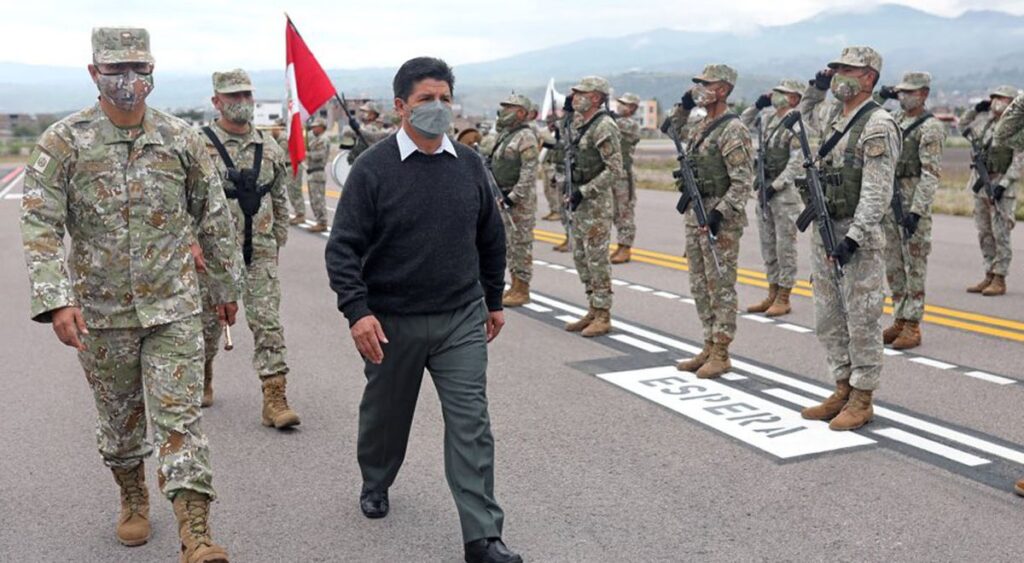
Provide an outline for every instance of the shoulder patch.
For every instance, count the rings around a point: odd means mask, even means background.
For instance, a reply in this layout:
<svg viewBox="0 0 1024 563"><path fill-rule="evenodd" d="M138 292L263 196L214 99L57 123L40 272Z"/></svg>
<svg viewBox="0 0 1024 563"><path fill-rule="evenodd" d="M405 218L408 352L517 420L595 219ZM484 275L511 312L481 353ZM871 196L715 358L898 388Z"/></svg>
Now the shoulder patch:
<svg viewBox="0 0 1024 563"><path fill-rule="evenodd" d="M50 178L56 172L58 161L51 155L38 146L36 146L29 158L29 167L34 173L44 178Z"/></svg>
<svg viewBox="0 0 1024 563"><path fill-rule="evenodd" d="M873 158L879 157L885 154L886 150L886 145L884 137L880 136L876 136L864 141L864 152L865 156Z"/></svg>

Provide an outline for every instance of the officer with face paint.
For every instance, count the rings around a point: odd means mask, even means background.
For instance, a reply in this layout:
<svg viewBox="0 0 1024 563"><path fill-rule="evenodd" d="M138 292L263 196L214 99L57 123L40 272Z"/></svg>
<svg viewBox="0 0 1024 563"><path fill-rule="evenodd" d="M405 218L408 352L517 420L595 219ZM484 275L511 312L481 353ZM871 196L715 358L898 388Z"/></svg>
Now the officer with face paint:
<svg viewBox="0 0 1024 563"><path fill-rule="evenodd" d="M894 323L883 331L883 342L898 350L914 348L921 344L920 324L924 313L927 260L931 249L932 205L940 181L942 152L947 128L927 110L926 103L930 90L931 74L924 72L907 72L895 87L881 87L880 94L883 99L898 99L900 107L893 115L900 127L903 145L895 173L903 215L902 224L898 224L892 208L883 218L887 283L892 293L894 313Z"/></svg>
<svg viewBox="0 0 1024 563"><path fill-rule="evenodd" d="M286 347L280 315L281 290L278 272L278 256L288 238L288 215L285 185L290 171L277 144L265 138L252 124L254 105L252 83L243 69L212 73L214 95L210 101L221 116L203 130L207 151L217 167L235 219L236 240L246 267L242 288L246 322L254 337L253 368L260 380L263 397L261 419L264 426L282 429L299 425L299 417L288 405L285 388L289 368L286 362ZM203 407L213 403L213 370L222 332L213 311L208 306L203 315L205 354Z"/></svg>
<svg viewBox="0 0 1024 563"><path fill-rule="evenodd" d="M800 108L806 127L817 129L823 146L820 150L823 187L838 243L831 256L826 256L821 238L816 229L812 239L812 268L817 336L826 349L828 367L836 386L835 392L818 405L803 409L802 417L814 420L830 420L832 430L851 430L863 426L873 418L873 393L879 386L883 354L882 332L880 322L884 300L883 291L885 237L882 228L882 219L890 210L896 167L902 144L898 126L894 118L871 98L882 67L882 58L872 47L846 47L839 58L829 63L827 70L819 71L805 93ZM832 280L835 261L843 268L840 297ZM825 101L826 92L830 89L836 99Z"/></svg>
<svg viewBox="0 0 1024 563"><path fill-rule="evenodd" d="M974 217L986 274L982 281L966 290L970 293L980 293L984 296L1000 296L1006 294L1006 281L1012 256L1011 234L1015 224L1016 196L1021 177L1024 173L1024 144L1017 142L1011 144L1007 142L1018 127L1021 119L1019 107L1014 110L1013 119L1004 127L1003 143L996 142L995 135L1011 103L1019 94L1018 88L1006 85L994 88L987 99L979 103L960 118L960 129L970 136L983 151L992 186L992 198L982 186L976 171L972 170L968 185L975 195Z"/></svg>
<svg viewBox="0 0 1024 563"><path fill-rule="evenodd" d="M143 460L157 449L159 490L172 502L180 536L180 560L185 563L228 562L227 552L212 541L208 522L210 502L214 496L207 438L201 427L202 359L201 298L191 244L198 239L208 279L209 300L221 324L233 324L242 258L234 242L233 224L218 175L197 132L180 119L148 107L145 102L154 84L148 31L137 28L97 28L92 31L93 62L88 69L100 92L98 103L58 121L44 132L30 157L25 180L21 226L31 291L32 320L51 323L61 342L76 349L96 402L98 449L121 491L121 508L116 530L117 539L126 546L141 546L150 538L149 503ZM70 235L70 251L65 257L64 234ZM155 445L147 441L147 428L152 426Z"/></svg>
<svg viewBox="0 0 1024 563"><path fill-rule="evenodd" d="M307 142L306 164L307 168L307 184L309 195L310 207L312 208L316 224L309 228L310 232L318 233L327 231L326 186L325 168L328 163L330 150L326 133L326 123L320 116L310 120Z"/></svg>
<svg viewBox="0 0 1024 563"><path fill-rule="evenodd" d="M745 206L751 192L754 179L752 141L748 129L728 107L727 99L736 84L737 72L725 64L709 64L700 75L693 77L694 86L684 94L671 115L672 125L678 138L686 143L698 188L708 215L708 226L700 227L691 206L685 216L686 254L689 261L689 279L691 289L703 327L704 347L696 357L678 364L677 369L696 373L699 378L717 378L732 368L728 349L735 336L738 304L736 291L739 242L747 222ZM716 248L722 270L717 269L705 228L717 237ZM706 110L706 117L695 123L689 124L690 111L699 106Z"/></svg>
<svg viewBox="0 0 1024 563"><path fill-rule="evenodd" d="M804 86L799 80L783 80L770 92L761 96L741 114L741 121L750 128L758 125L761 136L759 153L764 155L765 186L754 185L758 192L756 212L762 257L765 263L769 287L768 295L763 301L747 308L747 313L763 313L769 317L783 316L791 311L790 296L797 276L797 231L796 220L801 210L801 197L794 183L804 176L803 165L804 161L796 134L783 126L783 119L797 108Z"/></svg>

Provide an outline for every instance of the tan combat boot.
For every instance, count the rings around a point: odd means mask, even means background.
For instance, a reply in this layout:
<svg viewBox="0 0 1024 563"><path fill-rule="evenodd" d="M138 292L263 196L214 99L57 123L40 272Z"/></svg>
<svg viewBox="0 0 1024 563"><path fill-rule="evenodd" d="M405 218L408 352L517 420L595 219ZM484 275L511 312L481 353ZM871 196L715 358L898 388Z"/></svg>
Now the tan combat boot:
<svg viewBox="0 0 1024 563"><path fill-rule="evenodd" d="M977 284L966 289L967 293L982 293L992 282L994 277L994 273L988 272L983 280Z"/></svg>
<svg viewBox="0 0 1024 563"><path fill-rule="evenodd" d="M561 219L561 215L558 211L552 210L546 215L541 219L547 221L558 221Z"/></svg>
<svg viewBox="0 0 1024 563"><path fill-rule="evenodd" d="M622 245L620 244L613 255L611 256L610 261L613 264L621 264L631 262L631 245Z"/></svg>
<svg viewBox="0 0 1024 563"><path fill-rule="evenodd" d="M285 391L286 385L286 379L284 375L276 375L264 379L262 383L263 396L262 425L281 429L299 425L300 421L299 417L288 405Z"/></svg>
<svg viewBox="0 0 1024 563"><path fill-rule="evenodd" d="M560 244L554 246L552 249L557 252L562 252L564 253L569 252L569 247L568 238Z"/></svg>
<svg viewBox="0 0 1024 563"><path fill-rule="evenodd" d="M860 428L872 420L873 416L872 397L872 391L852 388L847 402L840 413L830 422L829 427L832 430L839 431L852 430Z"/></svg>
<svg viewBox="0 0 1024 563"><path fill-rule="evenodd" d="M181 552L180 563L228 563L228 555L226 550L213 542L209 525L209 508L210 500L207 495L194 491L185 489L178 492L173 501L173 509L179 525L180 546Z"/></svg>
<svg viewBox="0 0 1024 563"><path fill-rule="evenodd" d="M776 284L769 284L769 293L765 300L757 304L749 306L747 309L747 313L763 313L767 311L775 301L778 294L779 286Z"/></svg>
<svg viewBox="0 0 1024 563"><path fill-rule="evenodd" d="M983 296L998 296L1005 295L1006 291L1005 276L994 273L991 283L981 291Z"/></svg>
<svg viewBox="0 0 1024 563"><path fill-rule="evenodd" d="M201 404L202 407L210 407L213 403L213 387L212 383L213 373L213 359L211 358L205 361L204 366L204 385Z"/></svg>
<svg viewBox="0 0 1024 563"><path fill-rule="evenodd" d="M728 352L729 345L732 339L724 335L716 337L708 360L696 372L697 377L701 379L716 379L731 369L731 363Z"/></svg>
<svg viewBox="0 0 1024 563"><path fill-rule="evenodd" d="M319 233L324 232L328 230L326 222L320 221L314 225L309 227L309 232L315 233Z"/></svg>
<svg viewBox="0 0 1024 563"><path fill-rule="evenodd" d="M565 325L564 329L569 332L581 332L595 320L596 310L592 306L586 315L577 321Z"/></svg>
<svg viewBox="0 0 1024 563"><path fill-rule="evenodd" d="M780 287L773 303L764 313L766 317L776 317L785 315L791 312L790 297L792 288Z"/></svg>
<svg viewBox="0 0 1024 563"><path fill-rule="evenodd" d="M526 304L530 302L529 284L518 278L513 277L511 289L503 296L502 303L504 307L518 307Z"/></svg>
<svg viewBox="0 0 1024 563"><path fill-rule="evenodd" d="M295 225L299 225L304 224L306 219L304 213L297 213L289 220L289 224L294 226Z"/></svg>
<svg viewBox="0 0 1024 563"><path fill-rule="evenodd" d="M892 348L896 350L901 350L915 348L921 344L921 338L920 323L915 321L906 321L900 334L892 343Z"/></svg>
<svg viewBox="0 0 1024 563"><path fill-rule="evenodd" d="M145 470L144 463L140 462L135 467L129 468L113 467L112 472L115 479L120 488L121 507L116 530L117 539L125 546L138 546L146 544L152 532L149 521L149 499L148 490L145 483Z"/></svg>
<svg viewBox="0 0 1024 563"><path fill-rule="evenodd" d="M1017 495L1024 496L1024 477L1015 483L1014 490Z"/></svg>
<svg viewBox="0 0 1024 563"><path fill-rule="evenodd" d="M805 419L814 420L831 420L839 414L848 402L852 388L848 378L836 381L836 390L819 405L803 408L800 415Z"/></svg>
<svg viewBox="0 0 1024 563"><path fill-rule="evenodd" d="M585 337L592 337L601 336L607 334L611 331L612 327L609 309L595 309L594 320L586 327L581 331L581 335Z"/></svg>
<svg viewBox="0 0 1024 563"><path fill-rule="evenodd" d="M713 345L713 341L707 340L704 344L704 348L695 357L688 360L680 361L676 366L677 371L695 372L701 368L709 359Z"/></svg>
<svg viewBox="0 0 1024 563"><path fill-rule="evenodd" d="M893 325L883 330L883 343L886 345L892 344L899 336L903 331L906 321L902 319L894 319Z"/></svg>

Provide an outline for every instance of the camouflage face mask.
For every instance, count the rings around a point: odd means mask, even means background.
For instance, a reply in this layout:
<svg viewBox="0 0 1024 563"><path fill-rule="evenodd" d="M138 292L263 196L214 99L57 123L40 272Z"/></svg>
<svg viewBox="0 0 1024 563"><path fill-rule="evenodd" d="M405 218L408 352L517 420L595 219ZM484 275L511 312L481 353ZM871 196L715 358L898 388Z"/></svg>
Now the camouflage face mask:
<svg viewBox="0 0 1024 563"><path fill-rule="evenodd" d="M518 122L518 110L513 107L508 107L502 109L499 113L497 119L497 124L505 129L513 126Z"/></svg>
<svg viewBox="0 0 1024 563"><path fill-rule="evenodd" d="M839 101L846 101L856 97L861 91L860 81L855 77L834 74L831 83L830 87L833 94Z"/></svg>
<svg viewBox="0 0 1024 563"><path fill-rule="evenodd" d="M776 110L785 108L789 106L789 100L787 95L783 93L779 92L772 92L771 97L771 104L773 108L778 109Z"/></svg>
<svg viewBox="0 0 1024 563"><path fill-rule="evenodd" d="M111 74L98 74L96 82L101 95L117 108L126 111L131 111L144 101L153 88L153 74L139 74L132 70L123 73Z"/></svg>
<svg viewBox="0 0 1024 563"><path fill-rule="evenodd" d="M905 111L912 111L917 109L923 105L923 99L911 92L898 92L898 98L901 109Z"/></svg>
<svg viewBox="0 0 1024 563"><path fill-rule="evenodd" d="M590 98L584 95L574 95L572 99L572 106L574 111L580 113L585 113L593 107L593 104Z"/></svg>
<svg viewBox="0 0 1024 563"><path fill-rule="evenodd" d="M1008 108L1009 102L1003 99L994 99L991 104L991 111L995 114L1000 115Z"/></svg>
<svg viewBox="0 0 1024 563"><path fill-rule="evenodd" d="M248 123L253 119L254 111L254 102L250 101L240 101L231 103L222 102L221 113L224 118L235 123Z"/></svg>

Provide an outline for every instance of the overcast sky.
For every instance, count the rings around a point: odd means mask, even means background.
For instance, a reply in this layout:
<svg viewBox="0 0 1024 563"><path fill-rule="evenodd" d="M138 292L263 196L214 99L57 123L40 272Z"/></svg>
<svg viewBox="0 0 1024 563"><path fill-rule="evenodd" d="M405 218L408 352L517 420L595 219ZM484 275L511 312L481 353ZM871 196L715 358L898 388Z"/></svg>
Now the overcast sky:
<svg viewBox="0 0 1024 563"><path fill-rule="evenodd" d="M413 56L428 54L442 57L455 64L488 60L590 37L620 36L662 27L690 30L741 31L802 20L826 8L860 8L886 3L902 4L946 16L955 16L969 9L988 9L1024 14L1024 0L911 0L887 2L872 0L722 0L696 3L686 0L516 0L509 2L438 0L431 2L381 0L349 2L308 0L285 2L271 1L179 0L172 2L121 0L98 2L94 0L24 0L7 3L3 10L5 22L0 38L0 61L68 66L86 65L90 60L90 29L95 26L129 25L149 28L158 67L164 71L202 72L237 66L252 70L280 68L284 65L284 10L288 12L318 59L326 68L353 68L396 65Z"/></svg>

